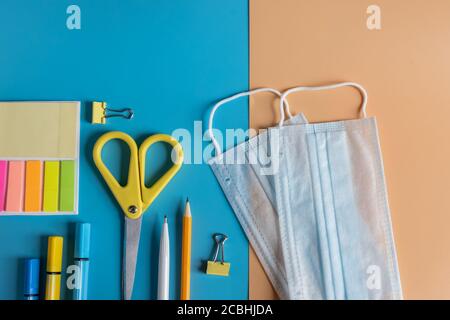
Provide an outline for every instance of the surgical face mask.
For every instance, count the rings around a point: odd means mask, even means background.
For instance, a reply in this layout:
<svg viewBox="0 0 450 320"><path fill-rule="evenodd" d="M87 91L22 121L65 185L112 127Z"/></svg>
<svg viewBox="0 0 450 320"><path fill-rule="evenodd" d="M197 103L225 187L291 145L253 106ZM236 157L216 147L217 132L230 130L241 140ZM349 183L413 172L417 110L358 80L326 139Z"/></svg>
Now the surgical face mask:
<svg viewBox="0 0 450 320"><path fill-rule="evenodd" d="M278 147L274 144L270 145L271 140L278 144L278 139L269 136L267 130L225 153L220 153L220 146L213 137L212 141L219 155L209 163L219 181L224 192L269 278L281 299L288 299L288 288L287 279L283 263L282 249L279 232L278 219L275 208L274 177L273 173L279 169L277 154L273 154ZM209 128L211 133L214 114L221 105L236 99L258 93L269 92L281 98L281 93L274 89L265 88L239 94L219 102L212 111L209 124ZM286 122L286 125L305 123L306 119L302 114L292 117L286 104L289 118Z"/></svg>
<svg viewBox="0 0 450 320"><path fill-rule="evenodd" d="M299 87L286 91L280 98L280 111L281 119L279 125L223 153L212 135L217 155L209 163L275 289L282 299L398 299L402 297L385 186L382 162L375 119L365 117L366 93L362 87L353 83L343 83L335 85L320 87ZM286 98L289 94L299 91L331 89L351 85L363 94L362 114L364 119L313 124L309 124L303 116L286 121L283 108L290 114ZM219 102L211 113L209 127L211 134L214 112L224 103L233 99L263 91L276 92L272 89L261 89L232 97ZM277 162L277 169L268 175L260 160L262 154L270 154L271 162ZM248 163L230 163L224 160L230 152L244 155Z"/></svg>

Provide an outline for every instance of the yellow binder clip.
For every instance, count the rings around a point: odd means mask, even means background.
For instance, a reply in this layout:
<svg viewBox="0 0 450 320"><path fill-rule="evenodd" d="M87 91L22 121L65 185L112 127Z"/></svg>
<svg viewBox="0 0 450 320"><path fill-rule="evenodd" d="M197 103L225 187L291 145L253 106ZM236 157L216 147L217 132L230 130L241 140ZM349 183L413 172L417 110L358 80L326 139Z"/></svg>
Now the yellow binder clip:
<svg viewBox="0 0 450 320"><path fill-rule="evenodd" d="M224 234L216 233L213 237L216 243L216 247L214 256L213 261L208 261L207 266L206 273L210 275L228 276L229 274L231 264L224 261L224 244L228 237ZM218 256L221 249L221 261L217 261Z"/></svg>
<svg viewBox="0 0 450 320"><path fill-rule="evenodd" d="M92 104L92 118L91 123L96 124L105 124L107 118L116 117L121 117L127 119L132 119L134 115L134 111L130 108L116 109L107 108L107 102L95 102L95 100Z"/></svg>

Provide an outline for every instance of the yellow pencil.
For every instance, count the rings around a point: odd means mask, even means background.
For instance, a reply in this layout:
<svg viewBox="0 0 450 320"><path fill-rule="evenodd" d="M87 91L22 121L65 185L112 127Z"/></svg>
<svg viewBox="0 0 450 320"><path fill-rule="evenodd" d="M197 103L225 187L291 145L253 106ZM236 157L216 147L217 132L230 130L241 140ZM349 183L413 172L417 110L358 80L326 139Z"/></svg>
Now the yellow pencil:
<svg viewBox="0 0 450 320"><path fill-rule="evenodd" d="M192 224L192 218L190 210L189 200L186 201L185 213L183 219L182 249L181 266L181 290L180 300L190 300L190 274L191 252L191 246Z"/></svg>

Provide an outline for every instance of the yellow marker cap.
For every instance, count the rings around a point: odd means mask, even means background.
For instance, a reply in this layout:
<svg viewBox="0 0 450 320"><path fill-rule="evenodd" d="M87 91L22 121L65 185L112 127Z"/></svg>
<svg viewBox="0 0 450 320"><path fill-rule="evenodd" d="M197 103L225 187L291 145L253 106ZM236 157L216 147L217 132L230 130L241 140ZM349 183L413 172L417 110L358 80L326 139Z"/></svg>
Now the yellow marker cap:
<svg viewBox="0 0 450 320"><path fill-rule="evenodd" d="M57 236L50 236L48 239L48 243L47 264L47 272L53 272L60 273L62 268L62 261L63 241L63 237Z"/></svg>

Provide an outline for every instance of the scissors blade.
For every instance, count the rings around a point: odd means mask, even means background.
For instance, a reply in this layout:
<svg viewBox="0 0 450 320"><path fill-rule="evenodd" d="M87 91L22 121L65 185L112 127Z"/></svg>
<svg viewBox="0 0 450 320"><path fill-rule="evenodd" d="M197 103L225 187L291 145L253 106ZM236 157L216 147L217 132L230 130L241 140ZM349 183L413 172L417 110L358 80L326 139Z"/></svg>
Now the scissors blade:
<svg viewBox="0 0 450 320"><path fill-rule="evenodd" d="M139 244L142 220L142 217L138 219L131 219L125 216L124 241L125 241L124 248L123 260L122 283L123 299L130 300L132 295L133 287L134 283L137 259Z"/></svg>

